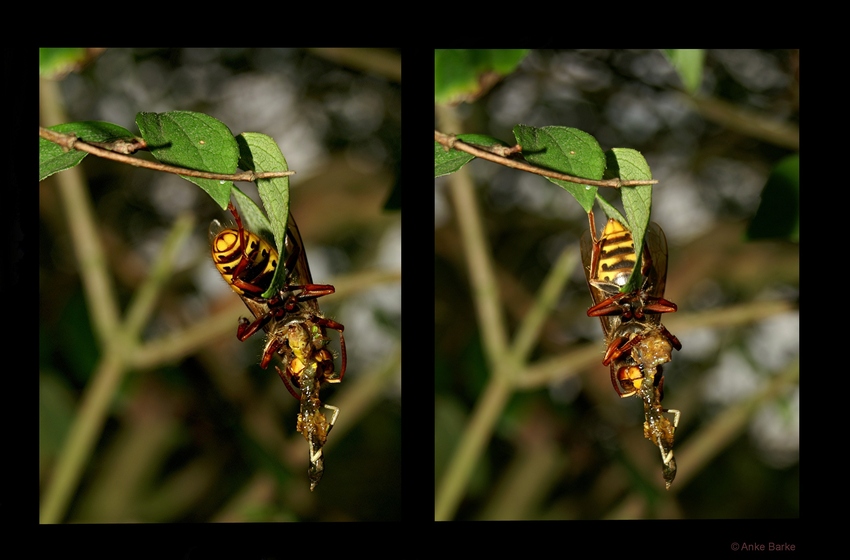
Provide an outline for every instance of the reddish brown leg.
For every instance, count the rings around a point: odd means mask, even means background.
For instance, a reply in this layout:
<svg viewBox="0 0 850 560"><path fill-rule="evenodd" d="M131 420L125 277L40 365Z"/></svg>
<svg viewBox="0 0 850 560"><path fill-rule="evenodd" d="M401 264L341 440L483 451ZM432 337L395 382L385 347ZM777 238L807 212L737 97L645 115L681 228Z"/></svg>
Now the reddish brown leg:
<svg viewBox="0 0 850 560"><path fill-rule="evenodd" d="M592 210L588 212L589 227L591 234L591 238L595 245L599 243L596 237L596 232L597 232L595 224L595 217ZM591 270L596 270L595 268L591 268Z"/></svg>
<svg viewBox="0 0 850 560"><path fill-rule="evenodd" d="M677 305L665 299L654 296L645 296L647 301L642 304L637 300L638 305L633 304L635 317L642 318L646 313L657 314L668 313L677 311ZM623 298L633 296L633 293L621 293L610 297L595 305L588 309L587 314L590 317L596 317L612 315L625 315L623 306L619 303Z"/></svg>
<svg viewBox="0 0 850 560"><path fill-rule="evenodd" d="M659 325L661 332L668 340L676 350L681 350L682 346L680 342L677 337L668 331L663 325Z"/></svg>
<svg viewBox="0 0 850 560"><path fill-rule="evenodd" d="M228 203L228 209L234 217L237 224L237 228L239 240L239 248L242 255L239 263L232 273L234 284L242 290L246 290L246 285L237 279L248 266L251 261L249 255L246 251L246 246L245 233L240 216L232 202ZM256 291L256 287L252 285L248 285L248 291Z"/></svg>
<svg viewBox="0 0 850 560"><path fill-rule="evenodd" d="M295 302L307 301L335 293L335 288L333 285L313 284L307 284L303 285L286 285L281 289L281 293L286 293L290 294L287 299L292 301L286 305L291 309Z"/></svg>
<svg viewBox="0 0 850 560"><path fill-rule="evenodd" d="M272 316L271 314L267 314L252 322L242 317L237 328L237 337L242 343L262 328L271 320Z"/></svg>
<svg viewBox="0 0 850 560"><path fill-rule="evenodd" d="M283 340L277 337L276 337L269 340L268 344L265 350L260 364L262 369L266 369L272 358L279 350L283 344Z"/></svg>
<svg viewBox="0 0 850 560"><path fill-rule="evenodd" d="M300 400L300 395L295 389L292 384L291 380L286 372L281 370L279 367L275 366L275 368L279 376L282 380L286 387L292 395L294 397L298 400Z"/></svg>
<svg viewBox="0 0 850 560"><path fill-rule="evenodd" d="M312 299L335 293L335 288L333 285L313 284L302 285L290 286L290 288L302 290L298 297L302 301Z"/></svg>
<svg viewBox="0 0 850 560"><path fill-rule="evenodd" d="M276 315L283 315L286 313L274 313L277 305L276 298L272 298L267 300L262 298L253 298L259 303L266 303L273 311L251 322L244 318L241 320L237 330L237 338L243 342L262 328ZM334 287L331 285L324 285L313 284L309 285L284 287L282 294L291 291L289 288L297 288L303 291L298 294L293 294L288 298L292 300L284 304L283 307L286 312L292 311L296 303L334 293ZM247 285L253 288L252 284ZM238 285L235 281L233 285Z"/></svg>
<svg viewBox="0 0 850 560"><path fill-rule="evenodd" d="M590 317L596 317L612 315L622 314L622 308L619 304L619 301L630 294L625 293L621 293L610 297L595 305L588 309L587 314Z"/></svg>
<svg viewBox="0 0 850 560"><path fill-rule="evenodd" d="M665 299L652 296L646 299L649 303L643 305L642 309L643 313L653 313L658 314L676 312L677 310L677 305Z"/></svg>
<svg viewBox="0 0 850 560"><path fill-rule="evenodd" d="M244 270L245 266L240 269L242 262L249 262L247 259L240 262L234 270L232 281L232 285L240 289L244 292L251 294L259 294L263 292L263 288L235 277L237 274L241 274Z"/></svg>
<svg viewBox="0 0 850 560"><path fill-rule="evenodd" d="M618 359L622 355L631 350L643 338L641 335L637 335L627 342L625 338L621 337L611 342L608 347L602 363L607 366L614 360Z"/></svg>
<svg viewBox="0 0 850 560"><path fill-rule="evenodd" d="M333 320L321 317L314 317L312 320L317 324L323 327L332 329L339 332L340 340L340 349L341 353L340 357L341 361L341 371L338 377L326 379L329 383L338 383L342 381L346 370L347 362L346 348L343 333L344 329L343 325Z"/></svg>

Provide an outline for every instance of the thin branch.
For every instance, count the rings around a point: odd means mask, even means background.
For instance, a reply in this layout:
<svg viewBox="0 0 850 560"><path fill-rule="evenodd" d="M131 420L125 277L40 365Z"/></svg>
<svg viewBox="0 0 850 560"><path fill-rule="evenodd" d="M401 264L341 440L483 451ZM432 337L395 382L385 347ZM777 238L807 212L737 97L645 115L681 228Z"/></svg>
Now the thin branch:
<svg viewBox="0 0 850 560"><path fill-rule="evenodd" d="M486 387L476 403L469 422L460 437L438 486L435 498L435 520L447 520L453 517L462 499L476 465L491 438L497 422L512 393L512 379L503 372L508 368L508 331L501 304L490 251L487 242L472 182L466 170L453 174L449 182L450 192L457 216L462 245L467 256L469 278L477 320L480 326L484 352L490 373ZM438 110L438 118L456 130L461 126L454 109L441 106Z"/></svg>
<svg viewBox="0 0 850 560"><path fill-rule="evenodd" d="M779 121L774 117L740 107L716 98L706 97L686 96L686 100L694 105L704 118L714 121L722 126L760 140L791 150L799 150L799 128L793 124Z"/></svg>
<svg viewBox="0 0 850 560"><path fill-rule="evenodd" d="M57 144L67 150L72 149L85 152L99 157L134 166L191 177L219 180L253 182L259 179L267 179L295 175L295 170L258 173L251 171L233 174L228 174L208 172L183 168L136 158L99 147L91 143L78 139L74 134L66 135L39 126L40 137ZM120 152L130 152L140 149L138 145L119 144L114 147Z"/></svg>
<svg viewBox="0 0 850 560"><path fill-rule="evenodd" d="M460 140L454 135L442 133L435 129L435 141L442 145L446 150L453 149L471 154L477 157L512 168L525 171L547 177L574 183L600 187L619 188L625 186L631 186L657 184L659 180L637 180L623 181L617 178L608 180L594 180L572 176L545 168L535 166L523 161L511 159L495 153L490 148L467 143ZM507 150L509 154L521 151L521 147L515 146Z"/></svg>
<svg viewBox="0 0 850 560"><path fill-rule="evenodd" d="M79 167L75 167L57 175L56 184L69 234L68 240L76 261L93 330L100 345L105 346L119 325L121 312L115 287L110 271L102 236L98 233L98 221L95 216L92 200Z"/></svg>
<svg viewBox="0 0 850 560"><path fill-rule="evenodd" d="M176 254L190 233L192 222L186 217L177 220L153 268L152 272L136 295L122 324L117 325L110 338L104 342L103 354L81 399L77 415L69 428L67 436L56 462L53 476L46 488L40 514L41 523L58 523L63 519L103 429L115 395L129 368L128 356L132 356L139 343L138 335L151 314L157 295L171 275Z"/></svg>

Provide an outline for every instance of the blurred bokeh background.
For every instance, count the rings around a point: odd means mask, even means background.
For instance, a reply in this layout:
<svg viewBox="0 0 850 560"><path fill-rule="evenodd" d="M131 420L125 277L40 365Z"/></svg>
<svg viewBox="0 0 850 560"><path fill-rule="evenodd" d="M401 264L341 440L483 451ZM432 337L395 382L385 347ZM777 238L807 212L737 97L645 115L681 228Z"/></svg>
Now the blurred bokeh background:
<svg viewBox="0 0 850 560"><path fill-rule="evenodd" d="M652 219L665 230L670 248L666 298L678 304L678 313L664 316L664 323L684 345L665 368L665 405L682 411L676 437L677 477L670 492L664 490L659 452L643 435L643 411L638 400L617 398L601 360L604 348L599 320L585 316L591 300L578 257L580 236L588 227L586 214L569 194L544 178L480 160L471 161L461 173L435 179L435 477L438 517L456 519L738 518L796 518L799 514L799 313L799 251L795 236L766 235L758 223L775 224L797 211L795 199L762 210L764 188L775 167L798 151L798 52L793 50L706 50L698 91L686 92L679 74L660 50L531 50L516 69L474 102L435 109L435 128L444 133L485 133L512 144L514 125L575 127L595 136L604 150L618 146L640 150L655 177ZM573 257L569 279L549 312L510 396L493 411L493 373L487 364L470 278L476 264L491 259L509 344L556 263L568 261ZM459 225L460 180L470 180L485 237L483 250L465 244ZM447 481L453 463L472 448L462 439L479 429L471 419L495 416L468 479ZM608 200L620 201L612 189L600 189ZM447 497L453 485L462 487L456 500ZM605 220L597 207L597 225Z"/></svg>
<svg viewBox="0 0 850 560"><path fill-rule="evenodd" d="M95 376L104 366L104 348L92 331L92 308L115 306L121 320L151 272L174 224L188 218L189 233L178 250L140 337L142 344L116 388L105 420L66 506L51 520L67 522L285 521L294 520L391 520L400 518L400 321L401 214L397 200L401 133L400 50L358 49L109 49L96 53L84 67L41 84L41 126L84 120L106 120L134 131L137 112L198 111L218 118L235 134L252 130L275 138L295 175L291 181L291 211L300 228L315 283L334 283L337 293L319 300L324 314L345 325L348 367L344 382L322 390L322 399L342 409L325 451L325 476L313 494L309 492L307 442L295 430L298 405L273 371L258 368L263 336L241 343L235 337L238 317L251 315L213 267L209 252L209 221L230 219L203 191L178 177L88 157L78 168L51 177L40 184L40 474L42 505L59 475L61 457ZM74 190L93 214L93 234L106 255L109 288L87 298L81 282L77 237L71 232L85 216L70 215L61 180L66 173L78 173L84 187ZM236 184L258 201L253 184Z"/></svg>

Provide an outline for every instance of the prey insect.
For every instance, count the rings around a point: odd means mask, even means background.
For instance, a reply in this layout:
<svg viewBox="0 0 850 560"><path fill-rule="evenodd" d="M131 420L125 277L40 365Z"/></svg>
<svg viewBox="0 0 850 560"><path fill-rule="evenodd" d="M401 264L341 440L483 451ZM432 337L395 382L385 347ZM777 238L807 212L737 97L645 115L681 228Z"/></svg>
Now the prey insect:
<svg viewBox="0 0 850 560"><path fill-rule="evenodd" d="M244 229L240 215L232 203L228 207L236 222L236 227L225 227L216 220L209 226L213 260L219 272L252 313L253 320L241 318L237 330L237 339L244 341L262 329L267 337L260 364L264 370L276 354L283 361L284 368L274 367L290 393L301 402L296 428L307 440L310 450L310 465L308 473L312 491L321 479L324 470L323 448L339 412L338 408L321 402L319 393L322 383L338 383L342 381L346 367L346 350L342 324L324 317L319 309L317 298L334 293L334 285L313 283L301 237L294 219L290 214L285 239L286 258L283 263L286 273L285 281L270 298L261 297L270 287L279 259L278 251L259 235ZM325 329L338 330L340 338L341 371L335 372L333 355L327 347L329 340ZM322 413L323 408L331 411L330 420Z"/></svg>
<svg viewBox="0 0 850 560"><path fill-rule="evenodd" d="M613 219L608 221L600 238L595 237L595 225L592 212L589 216L591 230L582 237L582 258L588 284L594 304L587 312L588 316L600 318L607 348L602 363L610 368L611 381L616 392L622 397L636 396L643 401L645 414L644 435L659 448L663 463L663 476L668 490L676 474L676 465L673 453L673 439L681 411L661 407L663 392L663 380L662 364L671 361L672 349L681 350L681 342L661 324L660 314L677 311L677 305L663 298L666 283L667 253L666 237L660 227L654 223L650 224L641 258L640 273L644 279L639 289L626 292L619 291L627 284L638 257L631 233L619 222Z"/></svg>

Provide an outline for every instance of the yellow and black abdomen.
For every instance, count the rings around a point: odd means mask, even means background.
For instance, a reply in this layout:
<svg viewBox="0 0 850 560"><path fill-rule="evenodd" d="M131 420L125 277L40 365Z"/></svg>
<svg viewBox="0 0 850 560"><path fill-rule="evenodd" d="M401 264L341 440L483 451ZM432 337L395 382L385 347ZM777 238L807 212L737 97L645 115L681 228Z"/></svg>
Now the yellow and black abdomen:
<svg viewBox="0 0 850 560"><path fill-rule="evenodd" d="M636 258L634 243L631 233L627 230L618 221L611 219L606 225L602 234L597 267L593 272L597 281L612 284L621 287L625 285L630 277L635 264Z"/></svg>
<svg viewBox="0 0 850 560"><path fill-rule="evenodd" d="M241 296L255 297L268 290L278 263L278 254L275 248L256 234L243 230L245 253L247 258L243 261L242 246L237 229L227 228L214 231L221 227L217 221L211 226L212 248L212 258L219 272L237 294Z"/></svg>

